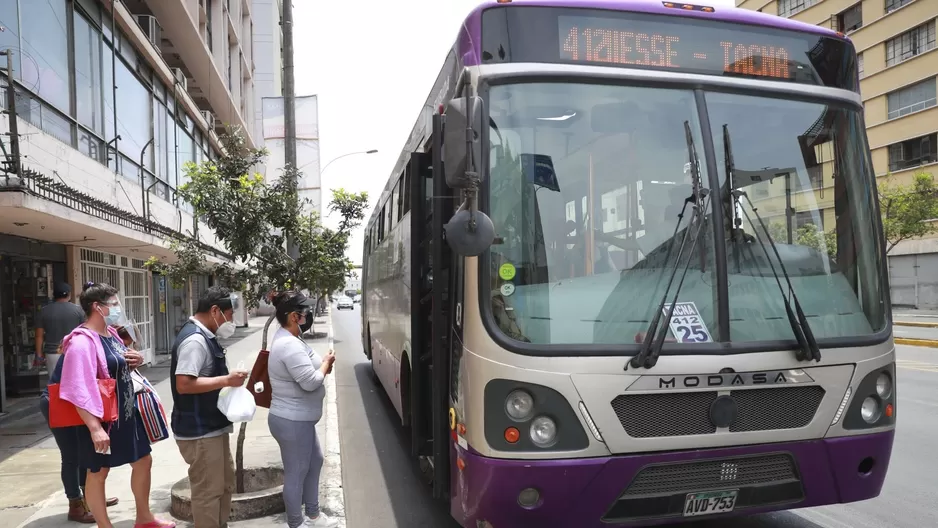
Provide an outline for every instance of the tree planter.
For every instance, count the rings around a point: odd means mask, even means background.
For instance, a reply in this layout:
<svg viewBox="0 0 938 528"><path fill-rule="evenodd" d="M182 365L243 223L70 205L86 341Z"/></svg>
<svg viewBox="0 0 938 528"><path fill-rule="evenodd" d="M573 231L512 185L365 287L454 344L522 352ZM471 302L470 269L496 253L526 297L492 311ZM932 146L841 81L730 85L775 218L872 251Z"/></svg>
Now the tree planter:
<svg viewBox="0 0 938 528"><path fill-rule="evenodd" d="M245 491L233 495L229 520L233 522L243 520L260 518L285 512L282 493L283 489L283 468L269 467L267 468L250 468L244 471L243 476ZM173 485L171 492L171 513L175 518L192 522L191 492L188 478L184 478Z"/></svg>

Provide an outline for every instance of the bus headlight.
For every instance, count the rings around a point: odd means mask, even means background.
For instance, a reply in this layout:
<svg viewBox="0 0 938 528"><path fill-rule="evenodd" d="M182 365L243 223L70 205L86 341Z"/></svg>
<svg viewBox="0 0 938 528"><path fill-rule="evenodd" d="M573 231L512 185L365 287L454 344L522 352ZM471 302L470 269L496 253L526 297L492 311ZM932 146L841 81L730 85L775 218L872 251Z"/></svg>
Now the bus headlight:
<svg viewBox="0 0 938 528"><path fill-rule="evenodd" d="M892 389L892 381L888 373L882 371L877 378L876 383L876 391L878 395L882 398L887 398L891 395Z"/></svg>
<svg viewBox="0 0 938 528"><path fill-rule="evenodd" d="M530 431L530 436L533 443L539 447L544 448L551 447L557 440L557 428L556 424L551 418L544 416L540 416L532 421Z"/></svg>
<svg viewBox="0 0 938 528"><path fill-rule="evenodd" d="M511 419L518 421L523 421L528 419L533 411L534 405L533 397L528 392L521 390L514 390L508 396L505 404L506 412Z"/></svg>
<svg viewBox="0 0 938 528"><path fill-rule="evenodd" d="M861 407L861 416L865 422L872 424L876 422L879 418L881 414L881 410L879 402L875 397L870 396L863 401Z"/></svg>
<svg viewBox="0 0 938 528"><path fill-rule="evenodd" d="M895 426L896 420L896 407L897 381L895 363L890 363L866 372L858 382L854 382L853 397L841 419L842 427L846 430L862 430L874 428Z"/></svg>

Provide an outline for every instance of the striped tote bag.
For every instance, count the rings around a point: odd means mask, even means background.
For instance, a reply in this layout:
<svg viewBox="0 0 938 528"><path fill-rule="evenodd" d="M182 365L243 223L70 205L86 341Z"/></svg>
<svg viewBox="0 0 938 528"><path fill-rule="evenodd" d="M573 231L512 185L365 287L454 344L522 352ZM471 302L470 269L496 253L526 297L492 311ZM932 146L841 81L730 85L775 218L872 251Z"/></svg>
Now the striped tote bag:
<svg viewBox="0 0 938 528"><path fill-rule="evenodd" d="M168 421L161 402L154 388L144 376L135 371L131 374L134 382L137 409L142 420L149 440L151 444L167 439L169 435Z"/></svg>

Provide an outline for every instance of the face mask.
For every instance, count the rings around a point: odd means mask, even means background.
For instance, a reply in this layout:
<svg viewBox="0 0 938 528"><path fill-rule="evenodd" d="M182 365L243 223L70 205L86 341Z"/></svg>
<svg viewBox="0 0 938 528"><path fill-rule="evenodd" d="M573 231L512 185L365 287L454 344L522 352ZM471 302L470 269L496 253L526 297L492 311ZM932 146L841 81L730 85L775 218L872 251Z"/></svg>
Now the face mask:
<svg viewBox="0 0 938 528"><path fill-rule="evenodd" d="M310 314L306 314L303 320L299 325L302 333L306 333L313 325L313 318Z"/></svg>
<svg viewBox="0 0 938 528"><path fill-rule="evenodd" d="M229 338L234 334L236 329L234 323L227 320L227 319L222 312L222 316L225 322L221 324L215 332L216 337L221 339L225 339Z"/></svg>
<svg viewBox="0 0 938 528"><path fill-rule="evenodd" d="M104 318L107 325L112 326L116 325L120 322L122 313L120 306L109 306L109 312Z"/></svg>

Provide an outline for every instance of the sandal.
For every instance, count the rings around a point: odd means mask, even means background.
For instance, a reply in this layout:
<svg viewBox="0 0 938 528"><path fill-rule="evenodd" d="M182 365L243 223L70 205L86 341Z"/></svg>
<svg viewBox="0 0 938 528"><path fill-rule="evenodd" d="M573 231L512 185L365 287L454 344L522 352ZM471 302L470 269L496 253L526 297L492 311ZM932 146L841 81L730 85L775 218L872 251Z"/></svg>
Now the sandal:
<svg viewBox="0 0 938 528"><path fill-rule="evenodd" d="M170 521L164 521L159 519L155 519L154 521L147 523L139 524L135 524L133 528L175 528L177 523Z"/></svg>

